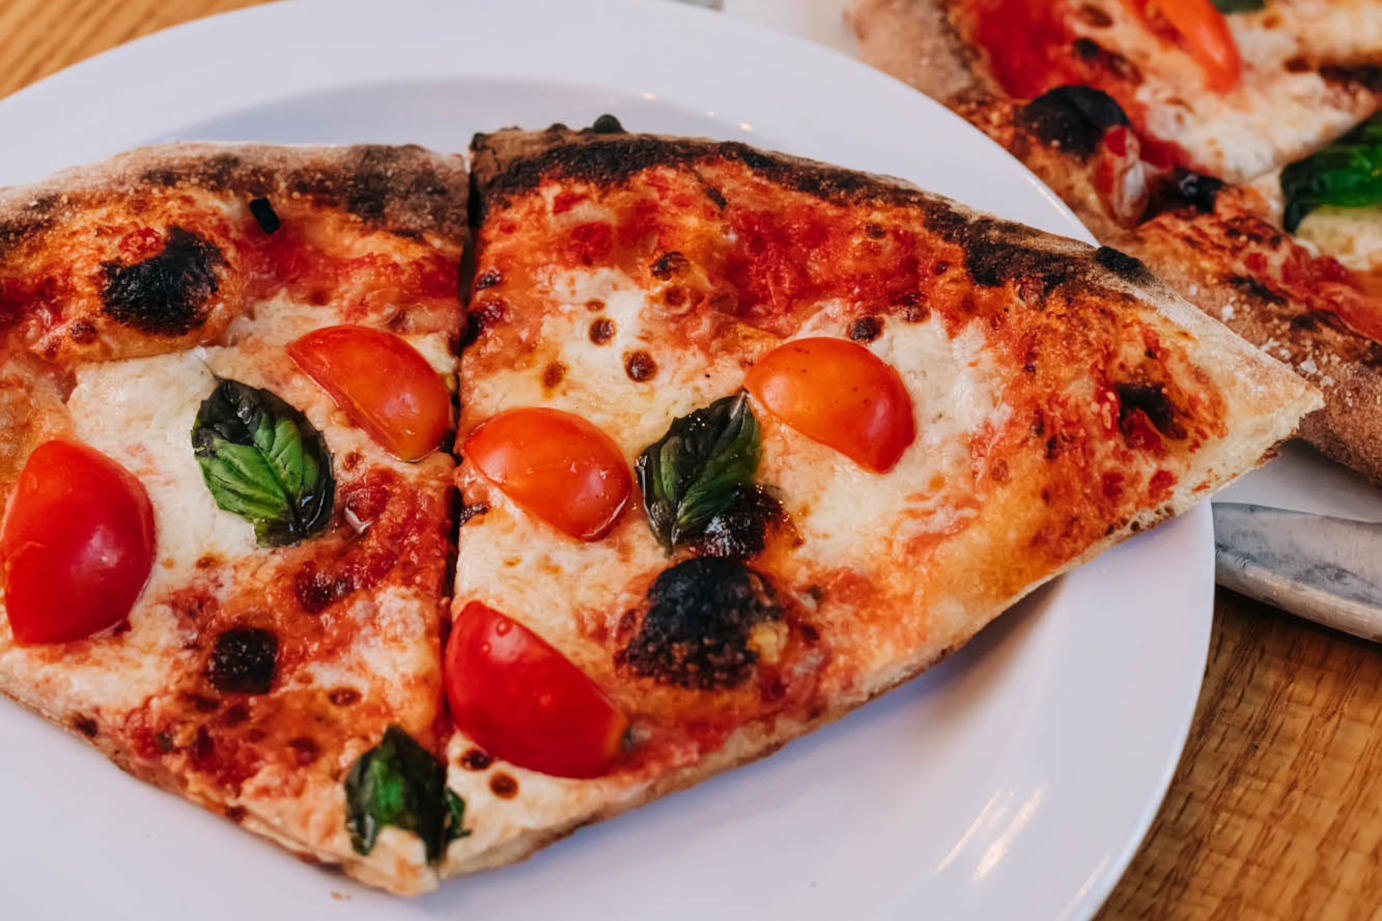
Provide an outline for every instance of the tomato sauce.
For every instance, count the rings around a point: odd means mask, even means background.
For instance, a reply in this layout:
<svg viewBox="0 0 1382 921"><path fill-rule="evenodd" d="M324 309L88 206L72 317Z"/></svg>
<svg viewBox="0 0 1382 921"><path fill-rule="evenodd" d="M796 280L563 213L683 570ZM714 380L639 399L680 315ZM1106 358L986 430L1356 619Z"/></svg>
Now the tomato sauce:
<svg viewBox="0 0 1382 921"><path fill-rule="evenodd" d="M1079 38L1070 24L1077 13L1065 0L971 0L962 4L965 16L971 24L973 41L986 51L990 69L1004 91L1017 100L1029 101L1058 86L1079 84L1092 87L1113 96L1136 129L1141 145L1141 158L1157 167L1183 166L1197 168L1188 152L1173 142L1158 138L1148 132L1146 107L1135 94L1142 78L1134 66L1123 57L1086 38ZM1161 32L1163 39L1170 42L1175 35Z"/></svg>

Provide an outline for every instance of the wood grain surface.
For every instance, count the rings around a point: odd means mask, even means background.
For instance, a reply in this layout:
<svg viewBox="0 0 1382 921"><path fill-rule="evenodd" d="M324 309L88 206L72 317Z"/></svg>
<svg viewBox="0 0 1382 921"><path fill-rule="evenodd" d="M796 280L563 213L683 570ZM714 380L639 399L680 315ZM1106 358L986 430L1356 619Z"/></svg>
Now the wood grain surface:
<svg viewBox="0 0 1382 921"><path fill-rule="evenodd" d="M1382 648L1313 626L1235 595L1219 593L1208 668L1189 742L1164 804L1144 844L1098 917L1099 921L1243 921L1382 918ZM0 0L0 97L109 47L179 22L253 4L263 0Z"/></svg>

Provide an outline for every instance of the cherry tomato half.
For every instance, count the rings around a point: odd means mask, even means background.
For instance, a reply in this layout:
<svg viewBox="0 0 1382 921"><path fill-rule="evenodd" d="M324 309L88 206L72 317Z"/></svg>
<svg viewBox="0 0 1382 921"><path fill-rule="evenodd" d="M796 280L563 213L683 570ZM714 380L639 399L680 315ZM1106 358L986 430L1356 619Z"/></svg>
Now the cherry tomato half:
<svg viewBox="0 0 1382 921"><path fill-rule="evenodd" d="M29 456L8 501L0 531L0 567L4 576L5 607L14 637L21 644L59 643L83 638L125 620L148 579L155 554L154 513L144 487L132 474L103 454L83 444L61 439L43 443Z"/></svg>
<svg viewBox="0 0 1382 921"><path fill-rule="evenodd" d="M1158 17L1164 20L1183 38L1191 55L1204 71L1208 88L1215 92L1227 92L1235 87L1239 79L1241 68L1241 60L1235 40L1223 15L1210 0L1127 0L1146 19Z"/></svg>
<svg viewBox="0 0 1382 921"><path fill-rule="evenodd" d="M477 427L464 442L463 452L479 471L525 510L571 536L587 542L601 538L610 531L627 505L632 491L632 479L622 453L610 437L594 425L575 414L544 408L520 408L498 414Z"/></svg>
<svg viewBox="0 0 1382 921"><path fill-rule="evenodd" d="M882 473L892 468L916 436L913 404L898 373L866 348L848 340L822 337L787 341L760 360L747 374L744 387L775 417L810 438L835 449L869 470Z"/></svg>
<svg viewBox="0 0 1382 921"><path fill-rule="evenodd" d="M287 345L288 355L328 393L339 408L356 424L393 455L410 462L436 449L447 431L451 416L451 397L441 377L417 350L400 338L384 331L353 325L342 325L315 330Z"/></svg>
<svg viewBox="0 0 1382 921"><path fill-rule="evenodd" d="M560 652L518 622L476 601L466 605L454 622L445 655L444 681L455 724L490 754L525 768L556 776L586 778L606 774L622 751L629 721L594 682Z"/></svg>

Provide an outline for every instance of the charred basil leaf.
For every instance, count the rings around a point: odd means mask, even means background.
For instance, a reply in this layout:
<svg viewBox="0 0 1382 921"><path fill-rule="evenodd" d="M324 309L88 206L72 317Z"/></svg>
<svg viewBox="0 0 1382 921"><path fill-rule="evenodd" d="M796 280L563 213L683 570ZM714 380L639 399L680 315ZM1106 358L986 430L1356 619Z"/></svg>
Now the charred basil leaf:
<svg viewBox="0 0 1382 921"><path fill-rule="evenodd" d="M759 428L746 394L741 392L674 420L664 436L642 452L635 466L650 529L668 553L699 535L714 516L728 507L756 472L761 456Z"/></svg>
<svg viewBox="0 0 1382 921"><path fill-rule="evenodd" d="M345 780L346 822L354 850L364 856L370 853L382 828L391 825L417 834L423 841L428 861L435 862L441 859L446 843L469 834L463 827L465 805L462 798L445 786L445 767L436 757L397 725L390 725L378 745L363 754L351 765Z"/></svg>
<svg viewBox="0 0 1382 921"><path fill-rule="evenodd" d="M260 546L281 546L296 543L324 528L330 516L334 490L330 456L324 437L299 411L269 391L224 378L200 407L190 436L206 484L220 508L252 521Z"/></svg>
<svg viewBox="0 0 1382 921"><path fill-rule="evenodd" d="M1248 12L1261 10L1265 8L1265 0L1212 0L1214 6L1222 13Z"/></svg>
<svg viewBox="0 0 1382 921"><path fill-rule="evenodd" d="M1375 115L1319 152L1285 167L1281 175L1281 186L1285 202L1283 221L1286 230L1293 232L1310 212L1323 205L1351 208L1382 204L1382 115Z"/></svg>

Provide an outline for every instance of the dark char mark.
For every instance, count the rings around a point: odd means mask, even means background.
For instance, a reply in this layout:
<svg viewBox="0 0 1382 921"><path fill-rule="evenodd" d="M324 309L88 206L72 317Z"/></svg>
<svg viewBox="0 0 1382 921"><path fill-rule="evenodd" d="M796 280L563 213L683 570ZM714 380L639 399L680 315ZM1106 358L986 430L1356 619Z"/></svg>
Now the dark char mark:
<svg viewBox="0 0 1382 921"><path fill-rule="evenodd" d="M714 557L696 557L678 564L660 574L647 594L648 609L639 631L623 652L623 659L634 672L661 683L704 690L733 688L750 677L758 655L746 645L752 628L760 623L781 618L782 611L768 578L738 561Z"/></svg>
<svg viewBox="0 0 1382 921"><path fill-rule="evenodd" d="M1154 278L1141 260L1108 246L1101 246L1094 252L1094 258L1099 264L1127 281L1137 284L1146 284Z"/></svg>
<svg viewBox="0 0 1382 921"><path fill-rule="evenodd" d="M763 487L753 486L740 490L729 507L712 518L692 549L701 555L745 560L750 559L763 551L766 544L768 528L786 520L786 514L780 502Z"/></svg>
<svg viewBox="0 0 1382 921"><path fill-rule="evenodd" d="M250 200L248 207L260 228L266 233L271 234L280 229L281 222L270 201L263 196Z"/></svg>
<svg viewBox="0 0 1382 921"><path fill-rule="evenodd" d="M112 262L102 263L107 278L101 294L105 312L117 321L146 333L167 336L181 336L204 323L206 303L218 289L216 270L225 264L223 256L215 245L180 227L174 226L169 229L163 251L145 261L129 265Z"/></svg>
<svg viewBox="0 0 1382 921"><path fill-rule="evenodd" d="M1286 303L1286 299L1261 283L1257 280L1247 276L1230 276L1226 280L1232 287L1245 294L1276 306L1281 306Z"/></svg>
<svg viewBox="0 0 1382 921"><path fill-rule="evenodd" d="M1071 275L1074 267L1069 256L1032 247L1012 239L1012 226L985 216L968 222L963 220L952 228L945 223L937 225L932 213L927 223L942 236L965 249L966 268L977 284L987 287L1000 287L1010 280L1039 279L1044 295L1048 295Z"/></svg>
<svg viewBox="0 0 1382 921"><path fill-rule="evenodd" d="M1091 155L1107 130L1113 126L1130 124L1126 114L1112 97L1102 91L1081 85L1068 85L1052 89L1033 100L1018 116L1020 122L1042 141L1082 157Z"/></svg>
<svg viewBox="0 0 1382 921"><path fill-rule="evenodd" d="M641 135L600 133L592 129L570 135L559 125L547 130L554 144L534 154L513 161L479 188L481 201L473 220L482 218L485 212L537 187L544 179L557 177L600 184L617 184L644 170L657 166L692 167L697 163L718 160L738 161L771 181L823 200L888 204L915 204L924 200L918 192L875 179L867 175L821 164L792 161L758 151L740 142L708 142L691 139L663 139ZM488 143L485 135L477 135L472 147L478 151ZM723 207L723 193L707 188L707 194Z"/></svg>
<svg viewBox="0 0 1382 921"><path fill-rule="evenodd" d="M1115 389L1120 401L1119 414L1120 430L1127 431L1125 422L1132 413L1139 410L1143 412L1161 434L1167 437L1177 439L1185 437L1185 431L1176 418L1176 410L1160 384L1125 384L1117 384Z"/></svg>
<svg viewBox="0 0 1382 921"><path fill-rule="evenodd" d="M226 630L217 637L207 675L209 681L218 690L229 693L256 694L267 693L271 688L276 669L278 642L276 635L270 630L241 627Z"/></svg>

